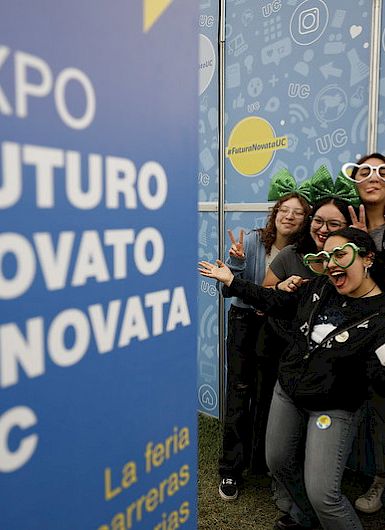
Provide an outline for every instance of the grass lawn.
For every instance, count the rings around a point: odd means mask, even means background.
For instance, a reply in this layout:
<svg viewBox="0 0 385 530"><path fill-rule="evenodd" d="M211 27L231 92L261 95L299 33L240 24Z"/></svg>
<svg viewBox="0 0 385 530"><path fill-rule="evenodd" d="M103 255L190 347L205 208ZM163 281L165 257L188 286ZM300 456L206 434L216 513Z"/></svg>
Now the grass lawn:
<svg viewBox="0 0 385 530"><path fill-rule="evenodd" d="M221 425L218 420L199 414L199 468L198 491L198 530L273 530L274 521L282 515L276 508L271 498L270 489L270 479L266 476L246 476L239 498L235 501L225 501L220 498L218 491L219 480L218 475L218 459L221 443ZM368 482L352 473L346 472L343 485L343 491L352 501L367 489ZM373 515L359 514L365 530L385 530L385 508Z"/></svg>

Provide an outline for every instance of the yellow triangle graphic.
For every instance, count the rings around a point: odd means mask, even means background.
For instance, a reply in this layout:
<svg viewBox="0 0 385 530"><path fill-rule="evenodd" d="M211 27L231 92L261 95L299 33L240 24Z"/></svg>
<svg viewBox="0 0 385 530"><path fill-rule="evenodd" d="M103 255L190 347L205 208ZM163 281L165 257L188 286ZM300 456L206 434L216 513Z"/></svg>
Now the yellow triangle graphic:
<svg viewBox="0 0 385 530"><path fill-rule="evenodd" d="M169 6L174 0L143 0L143 29L146 33L155 23L162 15L163 13Z"/></svg>

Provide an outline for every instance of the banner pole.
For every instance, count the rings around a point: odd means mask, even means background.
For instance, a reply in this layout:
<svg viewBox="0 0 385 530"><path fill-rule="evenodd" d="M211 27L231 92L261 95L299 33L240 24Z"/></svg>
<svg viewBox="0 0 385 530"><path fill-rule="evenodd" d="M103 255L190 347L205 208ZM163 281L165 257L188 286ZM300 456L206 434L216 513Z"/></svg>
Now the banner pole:
<svg viewBox="0 0 385 530"><path fill-rule="evenodd" d="M219 114L218 132L219 158L218 169L219 167L218 192L218 247L220 259L224 260L225 236L225 214L224 210L225 196L225 113L225 28L226 6L226 0L220 0L219 9L219 28L218 49L219 55L218 80L219 94L218 98ZM218 311L218 333L219 375L219 417L222 422L224 418L225 400L225 340L224 335L225 331L224 314L224 298L219 294Z"/></svg>
<svg viewBox="0 0 385 530"><path fill-rule="evenodd" d="M381 41L381 26L382 0L373 0L372 9L372 25L371 42L370 65L369 98L368 121L368 133L367 152L372 153L377 151L377 129L378 119L379 97L380 67Z"/></svg>

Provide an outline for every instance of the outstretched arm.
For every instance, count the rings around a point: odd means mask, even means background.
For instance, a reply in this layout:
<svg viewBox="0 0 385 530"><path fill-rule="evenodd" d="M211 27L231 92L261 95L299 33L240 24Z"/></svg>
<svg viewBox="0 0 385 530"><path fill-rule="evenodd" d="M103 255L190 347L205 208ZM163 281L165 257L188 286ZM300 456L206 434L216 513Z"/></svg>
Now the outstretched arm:
<svg viewBox="0 0 385 530"><path fill-rule="evenodd" d="M271 289L260 287L252 282L236 278L228 267L221 260L216 260L216 265L210 263L206 261L199 262L199 271L201 275L215 279L229 287L229 294L243 299L245 303L253 305L264 312L274 317L287 319L295 316L299 298L298 293L288 293L281 291L275 291Z"/></svg>
<svg viewBox="0 0 385 530"><path fill-rule="evenodd" d="M287 278L283 280L277 277L270 267L269 267L265 276L262 286L281 290L288 292L293 292L297 290L301 285L308 282L310 280L305 279L298 275L292 275Z"/></svg>

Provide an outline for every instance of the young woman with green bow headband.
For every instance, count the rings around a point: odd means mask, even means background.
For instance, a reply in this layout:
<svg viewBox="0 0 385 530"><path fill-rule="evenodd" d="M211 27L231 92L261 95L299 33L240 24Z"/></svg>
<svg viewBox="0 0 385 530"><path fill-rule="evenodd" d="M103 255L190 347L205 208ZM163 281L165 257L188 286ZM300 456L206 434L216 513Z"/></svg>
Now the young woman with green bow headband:
<svg viewBox="0 0 385 530"><path fill-rule="evenodd" d="M361 416L361 408L372 386L383 396L385 392L385 311L384 274L375 272L376 262L374 242L366 232L353 228L346 228L329 234L325 244L326 274L319 276L292 294L261 287L233 276L230 270L219 260L214 264L200 261L198 269L203 276L224 282L231 293L274 317L290 319L292 326L287 325L286 332L290 337L290 343L281 356L277 383L270 409L266 438L267 457L270 471L289 491L296 507L292 528L316 528L319 522L324 530L362 530L363 526L356 512L341 491L342 478ZM358 248L349 266L337 253L345 250L349 242Z"/></svg>

